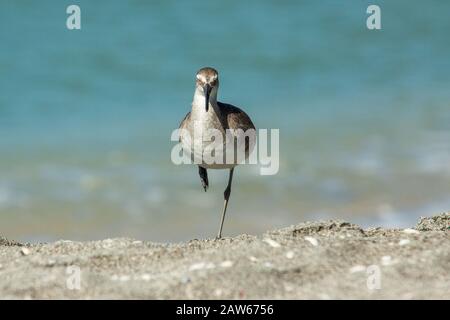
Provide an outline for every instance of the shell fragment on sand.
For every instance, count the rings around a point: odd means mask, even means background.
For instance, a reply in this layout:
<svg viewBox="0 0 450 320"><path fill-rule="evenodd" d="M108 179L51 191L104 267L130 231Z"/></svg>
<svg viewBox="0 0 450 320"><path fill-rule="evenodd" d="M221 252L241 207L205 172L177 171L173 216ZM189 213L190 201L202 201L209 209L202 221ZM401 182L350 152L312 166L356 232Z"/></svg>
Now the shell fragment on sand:
<svg viewBox="0 0 450 320"><path fill-rule="evenodd" d="M205 269L211 269L215 268L215 265L213 263L209 263L202 262L194 264L189 267L189 271L193 271Z"/></svg>
<svg viewBox="0 0 450 320"><path fill-rule="evenodd" d="M384 266L388 266L393 264L392 257L390 256L383 256L381 259L381 264Z"/></svg>
<svg viewBox="0 0 450 320"><path fill-rule="evenodd" d="M350 273L354 273L366 271L366 267L362 265L356 265L352 267L351 267L349 271Z"/></svg>
<svg viewBox="0 0 450 320"><path fill-rule="evenodd" d="M286 258L289 259L293 259L294 257L294 252L292 251L288 251L286 254Z"/></svg>
<svg viewBox="0 0 450 320"><path fill-rule="evenodd" d="M315 238L308 236L304 237L304 239L310 243L310 244L314 246L318 246L318 240Z"/></svg>
<svg viewBox="0 0 450 320"><path fill-rule="evenodd" d="M275 248L280 247L280 244L277 242L269 238L267 238L263 240L265 242L270 245L270 246Z"/></svg>
<svg viewBox="0 0 450 320"><path fill-rule="evenodd" d="M224 262L220 263L220 267L227 268L232 267L234 263L232 261L228 260L226 261L222 261Z"/></svg>
<svg viewBox="0 0 450 320"><path fill-rule="evenodd" d="M151 280L151 276L148 274L143 274L141 277L141 279L145 281L149 281Z"/></svg>
<svg viewBox="0 0 450 320"><path fill-rule="evenodd" d="M407 234L419 234L420 232L414 229L406 228L408 229L404 229L403 232Z"/></svg>
<svg viewBox="0 0 450 320"><path fill-rule="evenodd" d="M410 240L408 239L401 239L398 244L401 246L402 246L406 245L410 243Z"/></svg>

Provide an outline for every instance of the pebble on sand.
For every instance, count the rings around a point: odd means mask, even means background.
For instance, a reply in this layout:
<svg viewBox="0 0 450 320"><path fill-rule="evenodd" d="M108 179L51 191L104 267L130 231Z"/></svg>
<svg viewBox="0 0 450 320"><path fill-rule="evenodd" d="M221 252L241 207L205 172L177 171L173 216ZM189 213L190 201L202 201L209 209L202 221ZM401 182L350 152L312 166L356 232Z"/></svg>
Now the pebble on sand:
<svg viewBox="0 0 450 320"><path fill-rule="evenodd" d="M383 256L381 259L381 264L384 266L388 266L393 264L393 262L391 256Z"/></svg>
<svg viewBox="0 0 450 320"><path fill-rule="evenodd" d="M404 229L403 232L407 234L419 234L420 232L414 229L406 228L408 229Z"/></svg>
<svg viewBox="0 0 450 320"><path fill-rule="evenodd" d="M215 268L215 265L213 263L209 263L202 262L198 263L197 263L190 266L189 269L191 271L193 271L205 269L210 269Z"/></svg>
<svg viewBox="0 0 450 320"><path fill-rule="evenodd" d="M318 240L315 238L308 236L304 237L304 239L310 243L312 244L310 245L317 246L318 246Z"/></svg>
<svg viewBox="0 0 450 320"><path fill-rule="evenodd" d="M292 251L288 251L286 254L286 258L291 259L293 259L294 255L294 252Z"/></svg>
<svg viewBox="0 0 450 320"><path fill-rule="evenodd" d="M233 266L233 262L229 260L225 261L224 261L219 265L224 268L228 268Z"/></svg>
<svg viewBox="0 0 450 320"><path fill-rule="evenodd" d="M267 239L262 240L271 246L275 248L280 247L280 244L277 242L269 238L265 238Z"/></svg>
<svg viewBox="0 0 450 320"><path fill-rule="evenodd" d="M366 267L362 265L356 265L349 269L350 273L353 273L362 272L366 270Z"/></svg>
<svg viewBox="0 0 450 320"><path fill-rule="evenodd" d="M203 262L199 262L201 263L197 263L190 266L189 269L191 271L199 270L204 269L205 265L205 263Z"/></svg>
<svg viewBox="0 0 450 320"><path fill-rule="evenodd" d="M148 274L144 274L141 276L142 280L147 281L151 280L151 276Z"/></svg>
<svg viewBox="0 0 450 320"><path fill-rule="evenodd" d="M24 247L21 249L21 254L25 256L29 255L31 252L28 248Z"/></svg>
<svg viewBox="0 0 450 320"><path fill-rule="evenodd" d="M410 240L408 239L401 239L398 244L401 246L402 246L406 245L410 243Z"/></svg>

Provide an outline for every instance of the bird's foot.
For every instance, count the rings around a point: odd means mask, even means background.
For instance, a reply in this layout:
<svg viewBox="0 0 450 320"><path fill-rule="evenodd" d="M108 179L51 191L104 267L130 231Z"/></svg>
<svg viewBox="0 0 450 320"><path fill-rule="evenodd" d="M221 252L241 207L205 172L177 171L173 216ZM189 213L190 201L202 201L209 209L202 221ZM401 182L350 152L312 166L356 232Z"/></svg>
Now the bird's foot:
<svg viewBox="0 0 450 320"><path fill-rule="evenodd" d="M206 192L209 186L208 181L207 179L206 181L203 179L201 179L202 186L205 192Z"/></svg>
<svg viewBox="0 0 450 320"><path fill-rule="evenodd" d="M231 190L230 186L228 186L224 192L224 198L227 202L230 196Z"/></svg>
<svg viewBox="0 0 450 320"><path fill-rule="evenodd" d="M209 186L207 171L207 170L199 166L199 174L202 185L203 188L205 192L206 192Z"/></svg>

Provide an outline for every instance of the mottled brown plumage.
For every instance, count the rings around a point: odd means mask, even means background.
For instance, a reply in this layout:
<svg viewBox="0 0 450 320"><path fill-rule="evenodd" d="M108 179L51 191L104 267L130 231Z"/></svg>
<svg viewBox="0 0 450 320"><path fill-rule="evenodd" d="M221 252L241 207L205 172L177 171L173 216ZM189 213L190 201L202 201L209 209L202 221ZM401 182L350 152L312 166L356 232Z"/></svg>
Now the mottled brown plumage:
<svg viewBox="0 0 450 320"><path fill-rule="evenodd" d="M241 109L230 104L216 102L222 112L221 121L225 130L228 129L241 129L245 131L249 129L255 129L255 127L249 116ZM184 118L181 122L179 128L182 129L188 129L189 125L191 112L188 112ZM248 151L248 147L246 144L246 148Z"/></svg>
<svg viewBox="0 0 450 320"><path fill-rule="evenodd" d="M201 158L199 162L199 173L202 185L206 192L209 185L207 169L230 169L228 185L224 193L224 204L218 238L221 238L223 224L230 194L233 175L235 166L239 164L236 154L238 146L232 145L234 148L235 159L229 163L207 163L203 158L203 153L212 142L208 139L205 140L203 136L198 136L194 133L198 131L203 133L213 129L220 132L223 136L223 155L225 155L230 146L225 134L229 129L236 139L228 139L235 143L238 139L239 129L245 133L256 129L249 116L239 108L230 104L222 103L217 101L217 96L219 84L218 72L214 68L207 67L199 70L196 76L196 87L191 112L188 113L180 123L180 141L185 149L198 155L195 151L199 149ZM245 160L249 157L256 140L256 135L252 133L251 137L246 136L245 143Z"/></svg>

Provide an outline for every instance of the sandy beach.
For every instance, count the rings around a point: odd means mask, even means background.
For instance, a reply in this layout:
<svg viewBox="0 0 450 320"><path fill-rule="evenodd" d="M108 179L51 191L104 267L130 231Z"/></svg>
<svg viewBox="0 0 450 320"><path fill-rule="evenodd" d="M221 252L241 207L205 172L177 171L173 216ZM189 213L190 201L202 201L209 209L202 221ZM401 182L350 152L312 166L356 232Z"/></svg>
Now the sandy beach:
<svg viewBox="0 0 450 320"><path fill-rule="evenodd" d="M270 231L260 236L246 235L218 240L193 240L187 243L165 244L147 242L131 239L107 239L102 241L86 242L58 241L53 243L35 244L22 244L0 237L0 298L5 299L120 299L321 299L412 299L450 299L450 213L445 213L434 217L423 218L410 229L363 229L351 223L340 221L307 222L281 229Z"/></svg>

